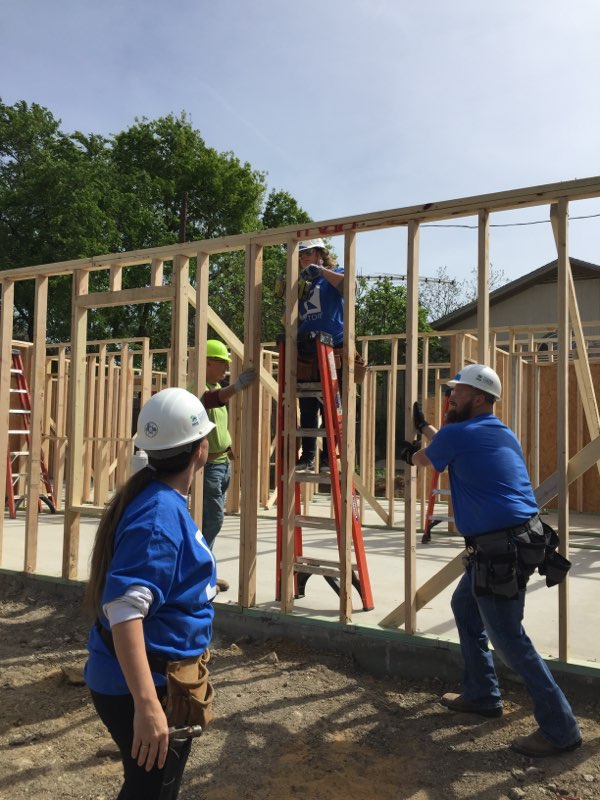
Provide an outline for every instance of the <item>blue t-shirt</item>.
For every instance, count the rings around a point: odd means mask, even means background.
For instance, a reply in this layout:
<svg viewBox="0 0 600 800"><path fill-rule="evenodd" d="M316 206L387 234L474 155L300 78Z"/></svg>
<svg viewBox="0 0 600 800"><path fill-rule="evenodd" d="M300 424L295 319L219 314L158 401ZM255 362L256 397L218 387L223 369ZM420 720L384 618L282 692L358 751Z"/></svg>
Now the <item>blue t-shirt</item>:
<svg viewBox="0 0 600 800"><path fill-rule="evenodd" d="M112 559L108 569L101 605L120 597L132 585L146 586L152 593L154 598L143 624L147 650L169 660L179 660L199 655L208 647L211 638L214 613L211 602L216 594L216 567L214 557L187 509L187 500L180 493L159 481L152 481L127 507L116 530ZM85 679L91 689L101 693L115 695L128 693L126 681L116 658L111 655L94 625L88 640L89 657L85 669ZM155 685L164 685L165 677L153 672ZM100 611L100 622L108 629L108 621Z"/></svg>
<svg viewBox="0 0 600 800"><path fill-rule="evenodd" d="M310 283L306 299L302 300L299 305L299 317L300 323L298 329L299 337L315 331L322 331L330 334L333 339L334 346L340 346L343 342L343 312L344 308L343 295L324 278L322 277ZM344 273L343 268L339 267L332 271L340 275Z"/></svg>
<svg viewBox="0 0 600 800"><path fill-rule="evenodd" d="M464 422L447 424L440 429L426 449L426 453L434 467L439 473L448 468L454 515L457 528L463 536L472 536L516 525L536 514L538 509L528 474L521 447L514 433L493 414L482 414Z"/></svg>

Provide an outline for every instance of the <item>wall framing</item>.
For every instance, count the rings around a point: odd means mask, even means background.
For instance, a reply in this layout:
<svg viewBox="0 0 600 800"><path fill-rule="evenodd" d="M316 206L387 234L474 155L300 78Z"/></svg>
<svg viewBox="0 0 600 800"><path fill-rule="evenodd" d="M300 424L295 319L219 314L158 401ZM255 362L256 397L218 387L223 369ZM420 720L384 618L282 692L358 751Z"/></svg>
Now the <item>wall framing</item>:
<svg viewBox="0 0 600 800"><path fill-rule="evenodd" d="M258 478L267 445L256 423L276 393L271 354L266 362L259 337L260 328L263 248L273 245L287 244L286 347L286 380L285 429L290 440L284 452L293 453L295 437L295 352L297 313L298 240L323 236L342 237L346 270L344 372L344 433L342 458L343 494L340 623L352 620L351 584L350 479L355 461L353 364L356 344L354 333L354 277L356 240L363 232L398 227L408 228L406 263L409 305L406 332L392 338L392 354L397 352L399 338L406 338L404 411L406 436L411 438L410 409L419 394L439 412L439 397L428 396L427 381L431 367L426 347L418 364L417 303L420 227L425 223L475 216L478 220L477 264L479 297L476 338L463 331L452 336L451 372L469 361L484 361L495 367L513 391L504 400L502 414L527 441L533 465L532 478L539 477L536 458L540 448L538 419L539 371L545 368L533 350L535 332L523 329L531 348L526 352L519 331L510 332L508 359L489 327L489 256L490 214L527 207L548 207L558 253L557 344L550 357L556 373L556 469L535 487L540 504L558 496L559 522L563 535L562 554L569 557L569 487L591 469L600 471L600 416L591 361L597 360L579 316L569 260L568 213L570 201L600 197L600 176L584 179L438 202L277 229L0 272L2 291L0 362L0 448L7 446L14 284L22 280L35 282L35 335L32 348L33 421L24 573L35 572L38 513L36 490L37 456L43 441L46 362L46 312L48 279L59 274L73 276L71 335L68 351L58 349L56 374L68 374L68 398L64 386L56 389L55 412L57 445L53 452L58 473L66 469L64 524L63 578L76 579L81 514L90 512L88 476L94 463L97 471L92 509L98 511L109 483L114 453L109 453L106 431L99 433L106 404L124 402L133 385L132 370L121 361L120 383L109 380L117 395L110 398L102 387L96 395L88 391L93 375L101 385L109 374L99 364L110 361L109 344L100 343L96 365L89 366L87 333L88 311L93 308L151 302L170 302L174 309L168 374L154 381L148 347L144 349L141 385L142 398L147 398L155 385L187 386L192 375L198 392L204 385L204 358L207 324L217 331L237 357L239 369L260 365L261 382L248 392L239 410L243 456L240 469L240 607L251 607L255 602L257 512L260 489ZM413 633L419 609L459 574L460 556L422 586L416 584L417 499L426 491L424 477L405 471L405 600L379 624ZM241 342L208 306L208 268L211 256L235 250L246 251L245 341ZM284 466L284 528L281 613L293 613L293 464L290 456ZM369 501L392 526L395 467L387 463L387 509L374 497L373 477L365 467L357 481L362 503ZM562 661L569 659L568 582L560 590L559 654ZM122 269L151 264L151 285L122 290ZM573 366L579 405L579 435L569 437L570 362ZM520 411L524 382L532 363L533 418L527 422ZM367 431L359 447L363 464L373 458L372 418L364 407ZM118 435L115 481L125 479L126 430ZM109 271L109 291L89 293L89 274L100 270ZM189 304L197 309L192 366L188 348L187 329ZM197 517L201 508L201 484L197 478L192 495L192 511ZM375 396L374 371L367 378L361 403ZM189 258L198 259L196 287L189 282ZM396 408L396 381L390 379L388 400L390 408ZM86 427L86 410L92 407L97 427ZM164 283L164 262L172 263L172 281ZM395 427L388 427L388 449L394 451ZM6 463L0 458L0 482L6 479ZM398 366L395 354L388 371L395 376ZM128 415L127 405L119 406L120 417ZM368 353L368 341L362 343L363 354ZM0 548L2 544L2 520L0 516ZM436 386L446 376L436 375Z"/></svg>

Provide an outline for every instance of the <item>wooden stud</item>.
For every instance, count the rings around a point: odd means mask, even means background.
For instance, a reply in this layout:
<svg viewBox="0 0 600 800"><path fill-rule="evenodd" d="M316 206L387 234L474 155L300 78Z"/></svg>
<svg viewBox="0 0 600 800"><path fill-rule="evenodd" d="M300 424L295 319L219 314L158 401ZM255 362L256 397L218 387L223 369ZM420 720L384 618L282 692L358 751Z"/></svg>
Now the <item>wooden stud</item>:
<svg viewBox="0 0 600 800"><path fill-rule="evenodd" d="M240 523L240 565L238 602L243 607L250 607L256 604L256 572L259 458L260 454L258 421L261 415L261 389L259 381L254 381L240 397L242 409L242 437L238 449L242 455L240 480L242 513ZM244 333L245 351L242 367L246 369L253 367L260 371L261 363L261 336L263 265L263 247L251 244L246 250L245 273L245 315Z"/></svg>
<svg viewBox="0 0 600 800"><path fill-rule="evenodd" d="M226 500L226 514L238 514L240 510L241 472L240 444L242 440L242 396L235 394L228 403L228 426L234 450L234 458L231 464L231 478ZM230 369L230 381L235 382L242 369L242 360L233 354Z"/></svg>
<svg viewBox="0 0 600 800"><path fill-rule="evenodd" d="M95 421L96 437L94 444L94 505L99 506L104 504L108 498L108 444L104 438L107 430L105 418L108 400L106 391L107 381L107 344L100 344L98 355L97 386L97 397Z"/></svg>
<svg viewBox="0 0 600 800"><path fill-rule="evenodd" d="M490 357L489 334L490 311L489 306L489 212L482 209L479 213L478 234L478 291L477 314L478 340L478 363L489 364Z"/></svg>
<svg viewBox="0 0 600 800"><path fill-rule="evenodd" d="M27 482L28 488L26 516L24 569L25 573L34 573L37 565L37 543L40 489L42 440L42 430L44 403L47 312L48 302L48 278L44 276L37 276L35 282L34 323L32 357L29 388L31 398L36 398L31 404L28 468Z"/></svg>
<svg viewBox="0 0 600 800"><path fill-rule="evenodd" d="M57 360L56 387L55 419L56 431L56 445L52 462L51 474L54 480L55 501L57 511L63 510L63 487L67 456L67 404L66 399L69 392L69 385L70 381L66 354L67 346L59 344Z"/></svg>
<svg viewBox="0 0 600 800"><path fill-rule="evenodd" d="M295 479L294 475L296 455L297 405L296 385L297 361L298 284L299 265L298 254L298 242L291 238L287 243L287 258L285 304L285 370L284 375L279 374L279 380L284 380L285 392L283 415L283 448L284 454L282 468L282 552L281 575L281 612L290 613L293 607L294 584L293 578L295 498Z"/></svg>
<svg viewBox="0 0 600 800"><path fill-rule="evenodd" d="M151 262L151 286L155 287L163 285L164 271L164 264L163 259L159 258L154 258Z"/></svg>
<svg viewBox="0 0 600 800"><path fill-rule="evenodd" d="M261 387L260 451L259 466L260 471L259 480L259 502L265 508L269 502L270 492L271 458L273 451L271 435L272 413L272 401L266 390ZM270 352L266 351L262 356L262 363L267 371L272 375L272 367L274 355Z"/></svg>
<svg viewBox="0 0 600 800"><path fill-rule="evenodd" d="M117 292L122 289L122 280L123 268L120 263L114 263L110 268L109 284L111 293Z"/></svg>
<svg viewBox="0 0 600 800"><path fill-rule="evenodd" d="M171 341L172 363L171 386L186 388L187 380L188 317L189 258L176 256L173 262L173 280L175 292L172 305L172 328Z"/></svg>
<svg viewBox="0 0 600 800"><path fill-rule="evenodd" d="M569 279L570 267L568 251L568 200L560 199L558 204L556 224L557 236L558 266L557 301L557 336L559 351L557 371L557 472L559 477L558 492L558 527L561 532L560 552L565 558L569 558L569 492L567 476L569 457L569 434L568 430L569 408L568 375L569 354L571 341L569 323ZM559 658L565 662L568 658L568 578L559 588Z"/></svg>
<svg viewBox="0 0 600 800"><path fill-rule="evenodd" d="M398 337L393 337L391 344L391 357L388 378L387 405L387 436L386 459L386 489L388 500L388 517L390 521L390 525L394 525L395 511L395 491L396 461L395 457L396 447L397 392L398 352Z"/></svg>
<svg viewBox="0 0 600 800"><path fill-rule="evenodd" d="M13 322L14 306L14 282L9 279L3 279L0 284L2 290L0 308L0 488L1 496L5 497L7 473L7 456L9 444L9 419L12 355ZM0 519L0 559L2 558L3 544L4 502Z"/></svg>
<svg viewBox="0 0 600 800"><path fill-rule="evenodd" d="M406 358L405 389L404 404L405 426L405 439L412 440L414 435L413 412L413 404L417 400L418 382L418 324L419 246L420 240L418 223L410 222L408 229L407 274ZM404 477L405 524L404 561L405 611L404 625L406 633L415 633L416 627L416 522L417 469L406 465Z"/></svg>
<svg viewBox="0 0 600 800"><path fill-rule="evenodd" d="M83 454L85 375L86 342L87 338L87 309L83 306L78 305L77 300L88 292L89 280L89 272L79 270L73 273L73 298L71 320L71 346L68 430L69 454L67 469L66 499L65 506L62 578L76 579L78 570L80 515L73 507L82 505L82 476L81 466Z"/></svg>
<svg viewBox="0 0 600 800"><path fill-rule="evenodd" d="M87 357L86 397L84 415L83 469L83 485L82 498L85 503L89 503L92 495L92 476L93 454L93 446L95 426L95 417L94 412L97 398L96 393L98 384L95 378L97 365L97 357L90 353Z"/></svg>
<svg viewBox="0 0 600 800"><path fill-rule="evenodd" d="M199 251L196 255L196 292L194 300L195 310L194 352L195 356L195 386L194 390L197 396L201 398L206 390L206 359L207 321L209 270L209 255ZM203 490L203 479L204 469L197 472L192 485L191 498L191 514L201 528L202 516Z"/></svg>

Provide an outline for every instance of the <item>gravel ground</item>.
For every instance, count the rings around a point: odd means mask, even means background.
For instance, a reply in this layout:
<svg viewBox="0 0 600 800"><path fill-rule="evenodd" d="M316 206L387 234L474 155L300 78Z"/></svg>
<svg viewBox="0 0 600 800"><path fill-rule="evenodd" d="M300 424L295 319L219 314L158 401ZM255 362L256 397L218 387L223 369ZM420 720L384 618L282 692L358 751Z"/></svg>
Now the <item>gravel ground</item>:
<svg viewBox="0 0 600 800"><path fill-rule="evenodd" d="M432 800L522 798L600 798L600 699L594 696L572 698L580 720L585 744L579 751L555 759L533 762L508 749L512 737L535 728L527 695L517 683L505 685L506 713L499 721L452 713L437 703L441 693L458 689L436 680L377 679L361 671L347 656L311 652L291 642L215 641L210 671L217 691L216 720L194 745L180 795L181 800L285 800L290 797L305 800ZM77 680L85 657L87 626L72 595L61 597L42 583L18 581L0 583L0 652L2 700L0 723L0 797L12 800L69 798L112 800L118 793L121 769L111 741L96 716L85 687Z"/></svg>

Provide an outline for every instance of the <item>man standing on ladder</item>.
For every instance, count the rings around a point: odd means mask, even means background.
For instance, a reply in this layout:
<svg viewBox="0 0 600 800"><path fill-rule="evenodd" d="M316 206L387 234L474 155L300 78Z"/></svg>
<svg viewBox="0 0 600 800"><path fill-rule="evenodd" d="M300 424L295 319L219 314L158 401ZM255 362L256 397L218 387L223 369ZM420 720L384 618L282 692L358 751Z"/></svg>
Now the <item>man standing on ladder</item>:
<svg viewBox="0 0 600 800"><path fill-rule="evenodd" d="M215 426L208 436L209 449L208 460L204 467L202 533L211 551L215 540L223 525L226 494L231 478L230 458L232 454L231 446L232 441L228 426L228 411L226 405L233 396L248 387L257 377L256 369L252 368L243 371L234 383L222 388L220 383L228 373L231 360L226 345L218 340L208 340L206 348L206 390L201 399L210 420ZM218 591L227 591L229 587L228 581L217 579Z"/></svg>
<svg viewBox="0 0 600 800"><path fill-rule="evenodd" d="M525 632L522 623L527 579L545 558L547 541L519 442L513 432L493 414L493 403L501 398L501 383L495 371L482 364L467 365L448 384L452 389L446 423L439 431L428 423L418 405L414 407L414 425L430 442L424 450L409 442L403 442L402 456L409 465L431 466L440 473L448 467L455 522L467 545L466 570L452 597L452 606L465 664L463 693L446 693L440 702L452 711L478 714L485 717L501 717L502 700L488 639L503 662L522 677L533 702L538 729L529 735L516 737L511 744L513 749L529 757L553 756L576 749L581 743L580 731L569 703Z"/></svg>

